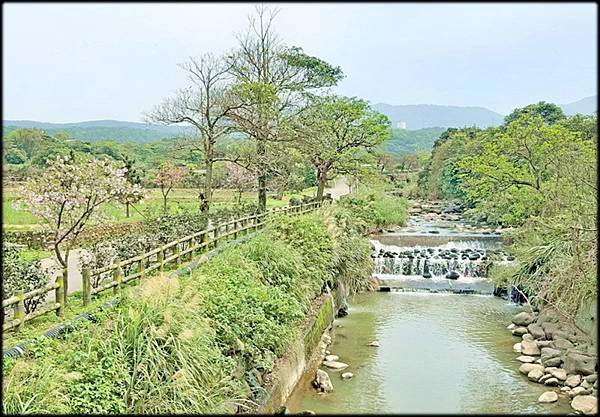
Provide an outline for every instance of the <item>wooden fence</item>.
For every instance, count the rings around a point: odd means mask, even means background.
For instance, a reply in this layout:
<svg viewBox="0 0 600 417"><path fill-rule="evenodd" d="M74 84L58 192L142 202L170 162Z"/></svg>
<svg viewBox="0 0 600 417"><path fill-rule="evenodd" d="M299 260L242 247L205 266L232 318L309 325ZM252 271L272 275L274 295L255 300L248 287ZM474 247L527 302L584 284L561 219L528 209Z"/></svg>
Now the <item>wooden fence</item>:
<svg viewBox="0 0 600 417"><path fill-rule="evenodd" d="M263 213L258 213L219 224L204 230L171 242L148 252L126 260L116 260L113 265L97 269L82 268L82 298L84 306L91 304L92 296L112 288L115 295L119 295L123 285L132 282L138 284L151 272L157 270L161 272L166 264L173 263L178 267L184 259L191 261L195 253L203 253L218 246L221 241L235 239L252 231L256 231L264 226L266 218L276 214L282 214L293 216L304 214L315 210L322 206L322 202L310 202L297 205L271 209ZM68 301L63 282L68 278L66 268L62 275L56 278L55 282L29 292L18 291L14 296L2 301L3 314L6 319L6 309L12 307L13 317L3 324L3 332L12 329L18 330L22 329L25 323L35 318L53 311L61 318L64 314L64 309ZM55 303L50 303L39 310L25 315L25 301L34 298L49 295L53 290L55 294Z"/></svg>

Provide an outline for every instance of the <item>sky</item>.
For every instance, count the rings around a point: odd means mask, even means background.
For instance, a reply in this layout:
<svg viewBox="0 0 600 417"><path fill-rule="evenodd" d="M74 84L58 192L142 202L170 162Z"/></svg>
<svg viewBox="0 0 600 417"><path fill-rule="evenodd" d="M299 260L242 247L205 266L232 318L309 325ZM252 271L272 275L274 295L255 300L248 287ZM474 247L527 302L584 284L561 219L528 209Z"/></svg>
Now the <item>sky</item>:
<svg viewBox="0 0 600 417"><path fill-rule="evenodd" d="M302 47L305 52L341 67L346 76L335 89L335 93L364 98L372 103L482 106L505 115L514 108L542 100L563 104L597 94L597 5L593 3L449 3L271 3L271 7L280 8L274 27L286 45ZM144 113L188 83L185 73L176 65L205 52L222 53L236 47L236 36L246 28L256 3L53 3L3 3L3 120L33 120L58 123L105 119L142 121Z"/></svg>

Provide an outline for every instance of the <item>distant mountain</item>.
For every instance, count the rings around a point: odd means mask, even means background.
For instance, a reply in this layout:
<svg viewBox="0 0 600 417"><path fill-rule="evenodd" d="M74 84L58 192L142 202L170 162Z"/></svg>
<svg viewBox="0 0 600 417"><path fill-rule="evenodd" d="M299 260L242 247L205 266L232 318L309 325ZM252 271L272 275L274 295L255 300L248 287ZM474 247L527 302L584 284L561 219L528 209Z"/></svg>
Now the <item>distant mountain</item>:
<svg viewBox="0 0 600 417"><path fill-rule="evenodd" d="M443 127L441 128L473 126L482 127L496 126L500 125L503 121L504 116L500 114L483 107L467 107L425 104L415 105L391 105L383 103L373 105L374 109L388 116L392 122L394 128L400 127L399 123L406 123L405 129L419 129L435 127Z"/></svg>
<svg viewBox="0 0 600 417"><path fill-rule="evenodd" d="M567 115L573 115L578 113L590 115L597 111L597 96L590 96L574 102L566 104L559 105L563 111Z"/></svg>
<svg viewBox="0 0 600 417"><path fill-rule="evenodd" d="M20 128L34 128L41 129L52 135L62 131L67 133L73 138L86 141L97 141L107 139L112 139L118 142L125 142L129 141L140 142L147 142L156 141L161 139L185 135L190 133L191 128L182 126L172 126L152 125L143 123L109 120L88 121L73 123L52 123L24 120L5 120L3 123L3 136L13 130Z"/></svg>

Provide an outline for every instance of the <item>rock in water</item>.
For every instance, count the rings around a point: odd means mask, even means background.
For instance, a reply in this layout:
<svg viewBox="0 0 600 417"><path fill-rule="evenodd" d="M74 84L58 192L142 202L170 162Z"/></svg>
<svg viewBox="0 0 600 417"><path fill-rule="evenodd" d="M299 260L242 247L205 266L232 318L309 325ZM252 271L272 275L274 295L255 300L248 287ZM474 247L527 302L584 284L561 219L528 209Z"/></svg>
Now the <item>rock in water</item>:
<svg viewBox="0 0 600 417"><path fill-rule="evenodd" d="M557 386L559 383L558 379L553 377L551 377L544 381L544 385L551 386Z"/></svg>
<svg viewBox="0 0 600 417"><path fill-rule="evenodd" d="M346 372L341 375L341 377L344 379L349 379L353 377L353 373L350 372Z"/></svg>
<svg viewBox="0 0 600 417"><path fill-rule="evenodd" d="M582 413L586 415L590 415L597 414L597 398L591 395L581 395L574 398L571 403L571 407L577 411Z"/></svg>
<svg viewBox="0 0 600 417"><path fill-rule="evenodd" d="M535 323L532 323L527 326L527 328L529 332L534 338L535 339L541 339L545 337L545 333L543 329L539 324Z"/></svg>
<svg viewBox="0 0 600 417"><path fill-rule="evenodd" d="M322 363L324 364L323 365L332 369L343 369L349 366L348 364L342 362L334 361L326 361Z"/></svg>
<svg viewBox="0 0 600 417"><path fill-rule="evenodd" d="M529 380L537 382L537 380L538 382L543 375L544 377L544 371L539 369L532 369L527 375Z"/></svg>
<svg viewBox="0 0 600 417"><path fill-rule="evenodd" d="M516 336L522 336L528 333L527 328L525 327L518 327L510 332Z"/></svg>
<svg viewBox="0 0 600 417"><path fill-rule="evenodd" d="M556 368L548 372L554 377L561 381L565 381L567 378L567 373L564 369L560 368Z"/></svg>
<svg viewBox="0 0 600 417"><path fill-rule="evenodd" d="M542 365L538 364L524 363L519 367L519 371L523 374L528 375L531 371L536 369L540 371L541 371L542 375L544 374L544 368Z"/></svg>
<svg viewBox="0 0 600 417"><path fill-rule="evenodd" d="M377 347L379 347L380 346L378 341L373 341L369 343L368 346Z"/></svg>
<svg viewBox="0 0 600 417"><path fill-rule="evenodd" d="M586 377L585 376L585 380L592 384L596 382L597 380L597 374L593 374Z"/></svg>
<svg viewBox="0 0 600 417"><path fill-rule="evenodd" d="M569 375L566 380L565 383L566 386L573 388L577 387L581 382L581 376L577 374L578 375Z"/></svg>
<svg viewBox="0 0 600 417"><path fill-rule="evenodd" d="M329 392L333 391L333 385L328 374L324 370L318 369L316 373L316 377L313 383L316 389L322 392Z"/></svg>
<svg viewBox="0 0 600 417"><path fill-rule="evenodd" d="M527 356L537 356L541 354L541 352L539 348L534 340L530 340L524 339L521 343L521 353Z"/></svg>
<svg viewBox="0 0 600 417"><path fill-rule="evenodd" d="M528 356L520 356L515 359L518 361L524 363L531 363L535 362L536 359L534 357Z"/></svg>
<svg viewBox="0 0 600 417"><path fill-rule="evenodd" d="M327 354L329 355L325 356L325 361L337 361L339 360L339 356L330 354Z"/></svg>
<svg viewBox="0 0 600 417"><path fill-rule="evenodd" d="M513 350L518 353L521 353L521 343L519 342L520 343L515 343L513 346Z"/></svg>
<svg viewBox="0 0 600 417"><path fill-rule="evenodd" d="M518 326L527 326L532 323L534 320L534 316L526 312L522 312L517 314L513 317L512 322Z"/></svg>
<svg viewBox="0 0 600 417"><path fill-rule="evenodd" d="M552 391L547 391L540 395L539 399L538 397L538 402L545 403L549 403L556 402L558 399L558 395L556 392Z"/></svg>
<svg viewBox="0 0 600 417"><path fill-rule="evenodd" d="M460 274L458 272L454 271L449 271L445 276L446 279L457 280L460 276Z"/></svg>

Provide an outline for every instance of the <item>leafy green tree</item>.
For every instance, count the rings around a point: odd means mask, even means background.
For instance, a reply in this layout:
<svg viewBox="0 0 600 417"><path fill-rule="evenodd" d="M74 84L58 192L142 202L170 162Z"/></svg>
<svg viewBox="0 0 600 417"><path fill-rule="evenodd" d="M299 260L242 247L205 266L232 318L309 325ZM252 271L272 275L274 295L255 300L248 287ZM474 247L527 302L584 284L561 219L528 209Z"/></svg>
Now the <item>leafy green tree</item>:
<svg viewBox="0 0 600 417"><path fill-rule="evenodd" d="M366 101L356 98L329 95L324 97L314 99L312 105L300 115L295 123L291 125L290 135L295 136L299 147L308 157L315 169L318 183L317 198L321 201L327 180L338 174L348 174L359 171L370 163L374 166L377 160L373 158L372 150L391 136L390 121L386 116L371 109Z"/></svg>
<svg viewBox="0 0 600 417"><path fill-rule="evenodd" d="M521 120L523 121L528 120L521 117L522 115L537 116L542 118L546 124L553 124L566 118L561 108L555 104L542 101L537 103L528 105L522 108L516 108L515 110L505 117L504 122L505 126L517 120Z"/></svg>

